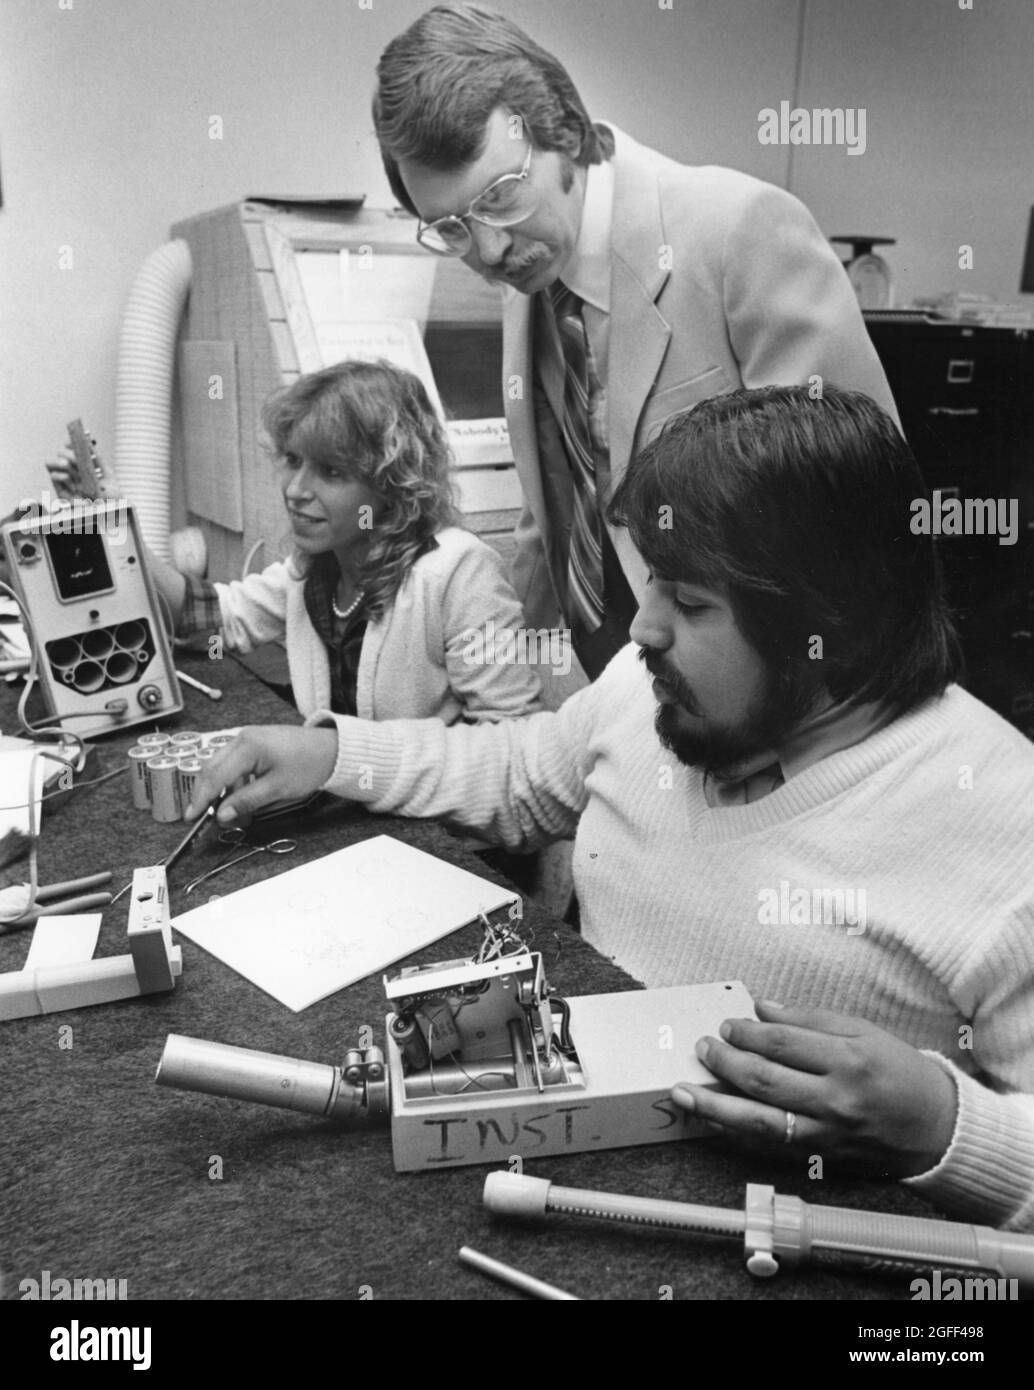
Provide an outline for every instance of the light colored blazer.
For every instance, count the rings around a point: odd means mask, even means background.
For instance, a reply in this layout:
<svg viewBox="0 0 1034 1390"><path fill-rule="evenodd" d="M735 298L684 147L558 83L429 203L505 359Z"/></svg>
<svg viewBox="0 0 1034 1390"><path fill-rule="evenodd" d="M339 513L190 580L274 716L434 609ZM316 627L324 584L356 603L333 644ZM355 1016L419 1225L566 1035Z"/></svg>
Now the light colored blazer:
<svg viewBox="0 0 1034 1390"><path fill-rule="evenodd" d="M362 719L437 718L449 725L461 719L479 722L526 715L539 710L540 682L533 666L472 661L478 648L469 635L492 622L496 632L521 626L523 617L498 554L473 534L451 526L436 534L437 548L417 559L392 603L378 621L366 624L357 677L357 713ZM330 667L325 646L310 622L304 599L304 575L291 559L229 584L215 584L226 642L231 649L245 652L262 643L285 638L293 693L299 711L306 716L331 705Z"/></svg>
<svg viewBox="0 0 1034 1390"><path fill-rule="evenodd" d="M667 418L712 396L748 386L806 384L815 373L829 384L865 392L898 419L891 392L843 267L805 206L780 188L727 168L684 166L642 146L612 126L615 135L609 366L607 391L611 486L600 500L605 505L632 457ZM533 298L506 288L503 301L503 380L509 431L526 507L517 529L513 582L531 628L554 625L559 609L551 574L566 570L567 537L555 534L542 480L533 408L532 373ZM640 593L646 571L624 528L609 531L633 592Z"/></svg>

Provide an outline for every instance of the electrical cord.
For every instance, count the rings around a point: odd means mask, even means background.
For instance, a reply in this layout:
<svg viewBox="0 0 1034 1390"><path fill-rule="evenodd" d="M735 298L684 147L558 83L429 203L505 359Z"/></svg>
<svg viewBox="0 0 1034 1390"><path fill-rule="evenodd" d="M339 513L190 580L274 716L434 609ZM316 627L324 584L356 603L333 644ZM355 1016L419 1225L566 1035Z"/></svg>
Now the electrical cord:
<svg viewBox="0 0 1034 1390"><path fill-rule="evenodd" d="M75 783L71 788L60 788L56 790L43 793L37 800L41 802L46 801L54 797L64 795L69 791L77 791L100 784L115 777L126 774L129 769L125 766L120 766L96 777ZM9 806L0 806L0 811L13 811L27 809L30 803L20 803ZM41 755L55 761L66 762L55 752L48 752L41 749ZM70 770L74 773L77 769L66 763Z"/></svg>
<svg viewBox="0 0 1034 1390"><path fill-rule="evenodd" d="M242 564L241 577L242 580L248 576L252 562L255 556L265 543L264 538L260 537L250 548L247 553Z"/></svg>
<svg viewBox="0 0 1034 1390"><path fill-rule="evenodd" d="M25 919L33 916L36 910L38 888L38 852L39 830L37 815L37 803L32 794L36 783L38 762L42 758L61 762L72 771L71 767L66 760L50 751L34 750L31 757L29 771L29 799L24 808L28 810L29 872L29 896L25 907L16 915L0 919L0 927L17 926Z"/></svg>
<svg viewBox="0 0 1034 1390"><path fill-rule="evenodd" d="M429 1081L434 1095L438 1096L454 1094L462 1094L472 1087L482 1090L491 1090L496 1088L485 1087L481 1083L485 1077L494 1076L502 1077L506 1081L513 1081L513 1077L508 1073L500 1071L483 1072L479 1078L471 1076L459 1060L455 1052L450 1051L445 1054L467 1079L467 1084L454 1093L438 1091L434 1081L433 1066L433 1054L431 1045L434 1028L434 1020L428 1020L428 1032L427 1036Z"/></svg>
<svg viewBox="0 0 1034 1390"><path fill-rule="evenodd" d="M60 740L69 739L77 745L76 758L78 766L75 770L81 771L85 761L85 741L70 730L61 729L62 719L55 716L34 724L28 720L25 711L26 704L34 684L38 679L39 646L32 623L25 605L15 590L1 580L0 587L17 605L29 644L30 653L29 668L26 673L24 687L19 697L16 713L21 729L33 736L57 734ZM97 717L89 714L71 714L63 718Z"/></svg>

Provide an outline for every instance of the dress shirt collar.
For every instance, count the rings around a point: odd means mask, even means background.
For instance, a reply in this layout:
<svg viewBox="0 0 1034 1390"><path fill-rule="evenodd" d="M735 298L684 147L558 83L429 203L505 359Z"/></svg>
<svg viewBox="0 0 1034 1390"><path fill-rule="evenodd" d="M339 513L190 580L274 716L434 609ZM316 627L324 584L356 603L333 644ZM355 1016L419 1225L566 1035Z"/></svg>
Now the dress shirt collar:
<svg viewBox="0 0 1034 1390"><path fill-rule="evenodd" d="M861 704L842 702L832 706L806 721L793 732L780 749L779 758L785 781L834 753L863 741L891 720L893 714L880 701Z"/></svg>
<svg viewBox="0 0 1034 1390"><path fill-rule="evenodd" d="M611 161L588 165L580 229L574 250L561 275L562 282L586 303L604 313L610 313L611 245L614 181L614 169Z"/></svg>
<svg viewBox="0 0 1034 1390"><path fill-rule="evenodd" d="M721 780L712 776L705 777L705 796L710 806L743 805L761 799L798 774L832 754L859 743L889 722L893 715L883 704L876 702L861 704L843 702L830 706L799 724L777 751L766 751L732 769Z"/></svg>

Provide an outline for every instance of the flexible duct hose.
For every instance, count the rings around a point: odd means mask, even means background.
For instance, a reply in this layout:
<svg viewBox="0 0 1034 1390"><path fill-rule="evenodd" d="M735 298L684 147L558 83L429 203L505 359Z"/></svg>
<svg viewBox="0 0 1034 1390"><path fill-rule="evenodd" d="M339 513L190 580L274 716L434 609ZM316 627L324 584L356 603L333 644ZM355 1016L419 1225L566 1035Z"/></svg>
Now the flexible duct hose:
<svg viewBox="0 0 1034 1390"><path fill-rule="evenodd" d="M165 244L147 258L134 280L123 317L117 367L115 465L120 484L133 502L146 544L160 557L169 560L170 504L170 441L175 352L178 329L191 278L191 259L188 244L180 238Z"/></svg>

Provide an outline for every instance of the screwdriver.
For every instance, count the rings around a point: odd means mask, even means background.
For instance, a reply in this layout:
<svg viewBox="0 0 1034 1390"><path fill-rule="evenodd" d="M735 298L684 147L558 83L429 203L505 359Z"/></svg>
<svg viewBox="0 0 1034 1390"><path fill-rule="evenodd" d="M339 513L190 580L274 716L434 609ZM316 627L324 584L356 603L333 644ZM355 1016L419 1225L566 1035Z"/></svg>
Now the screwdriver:
<svg viewBox="0 0 1034 1390"><path fill-rule="evenodd" d="M1020 1288L1034 1288L1034 1236L949 1221L818 1206L780 1193L768 1185L747 1184L745 1209L734 1210L563 1187L541 1179L504 1170L487 1175L483 1197L485 1208L497 1214L534 1218L550 1214L576 1215L706 1234L743 1235L748 1271L759 1277L771 1277L784 1265L791 1268L810 1259L863 1266L889 1264L897 1269L937 1267L986 1273L1017 1280Z"/></svg>
<svg viewBox="0 0 1034 1390"><path fill-rule="evenodd" d="M161 866L167 870L175 864L185 850L204 827L211 822L226 793L223 790L188 830L179 842L162 863Z"/></svg>
<svg viewBox="0 0 1034 1390"><path fill-rule="evenodd" d="M204 828L211 823L220 804L225 794L225 790L212 802L204 813L191 825L189 829L170 853L161 863L160 867L167 870L177 861L185 850ZM133 883L129 882L111 900L112 905L117 902L130 890Z"/></svg>

